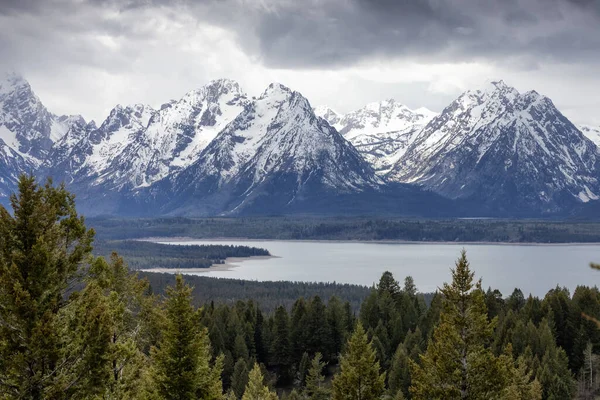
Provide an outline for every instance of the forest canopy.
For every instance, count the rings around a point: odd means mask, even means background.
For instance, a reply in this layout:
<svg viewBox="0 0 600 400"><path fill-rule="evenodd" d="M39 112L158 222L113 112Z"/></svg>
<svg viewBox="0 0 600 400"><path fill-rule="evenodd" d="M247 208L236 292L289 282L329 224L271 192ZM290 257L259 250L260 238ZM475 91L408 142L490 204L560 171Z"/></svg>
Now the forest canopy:
<svg viewBox="0 0 600 400"><path fill-rule="evenodd" d="M155 291L149 280L130 270L120 255L93 256L94 232L77 213L73 196L62 186L40 185L31 177L20 177L19 192L11 197L12 213L0 207L0 399L352 399L548 399L593 398L599 394L600 332L594 319L600 318L600 293L596 287L579 286L573 293L556 286L542 298L527 296L517 289L507 297L495 289L484 290L464 252L450 266L453 278L427 301L410 276L400 282L386 271L377 284L367 290L359 308L334 294L327 298L302 292L290 305L281 304L267 309L254 299L219 302L194 300L194 290L182 275L174 275L164 292Z"/></svg>

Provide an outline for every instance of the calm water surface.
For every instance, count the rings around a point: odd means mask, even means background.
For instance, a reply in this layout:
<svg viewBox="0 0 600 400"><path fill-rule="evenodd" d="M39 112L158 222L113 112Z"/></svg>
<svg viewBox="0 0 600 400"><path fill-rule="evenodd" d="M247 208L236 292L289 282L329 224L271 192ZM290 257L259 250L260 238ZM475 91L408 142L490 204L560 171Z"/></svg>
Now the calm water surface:
<svg viewBox="0 0 600 400"><path fill-rule="evenodd" d="M277 258L263 259L251 259L230 263L236 266L228 271L211 271L196 273L196 275L263 281L276 281L280 280L334 282L370 285L377 281L384 271L390 270L398 280L403 280L405 276L412 275L420 291L429 292L451 279L450 270L461 251L465 247L472 268L476 273L476 277L483 279L483 287L497 288L507 295L516 287L521 288L526 295L531 293L540 297L556 285L565 286L572 290L578 285L595 286L600 280L600 271L594 271L589 268L590 261L600 262L600 245L499 245L477 244L417 244L308 241L200 240L181 242L160 242L171 244L227 244L244 245L265 248Z"/></svg>

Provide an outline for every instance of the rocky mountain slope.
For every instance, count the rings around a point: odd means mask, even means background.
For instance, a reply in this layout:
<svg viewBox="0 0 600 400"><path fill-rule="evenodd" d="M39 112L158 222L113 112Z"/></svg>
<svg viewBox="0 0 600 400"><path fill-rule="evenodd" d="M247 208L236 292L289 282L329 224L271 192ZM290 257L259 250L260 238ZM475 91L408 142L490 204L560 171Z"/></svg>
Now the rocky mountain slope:
<svg viewBox="0 0 600 400"><path fill-rule="evenodd" d="M42 164L49 154L54 143L61 138L73 125L86 123L81 116L57 116L48 111L36 95L27 81L19 75L14 73L0 75L0 201L5 202L10 193L14 192L17 178L22 172L33 173L38 172Z"/></svg>
<svg viewBox="0 0 600 400"><path fill-rule="evenodd" d="M561 212L579 203L598 199L600 192L598 161L598 148L558 111L550 99L533 91L522 93L498 80L480 90L468 91L455 100L421 130L413 142L387 175L389 180L408 183L417 183L446 197L457 199L473 199L486 204L497 213L531 215Z"/></svg>
<svg viewBox="0 0 600 400"><path fill-rule="evenodd" d="M238 213L248 209L264 208L265 212L291 208L294 204L331 193L356 193L366 190L376 190L383 183L351 144L324 120L315 115L307 99L299 93L279 84L271 84L260 97L248 103L242 112L226 126L202 152L197 161L188 168L167 179L152 192L159 198L168 192L173 194L166 208L201 213L225 212Z"/></svg>
<svg viewBox="0 0 600 400"><path fill-rule="evenodd" d="M101 190L120 191L124 192L148 186L172 173L188 166L195 161L200 153L224 126L240 112L248 101L236 82L218 79L197 90L190 91L179 100L166 103L158 111L147 105L139 104L124 107L120 105L116 106L100 127L90 126L71 130L52 148L52 152L46 163L48 174L59 177L80 187L96 187Z"/></svg>
<svg viewBox="0 0 600 400"><path fill-rule="evenodd" d="M565 215L577 209L600 210L599 153L600 129L574 126L548 99L534 91L521 93L499 81L461 95L438 115L427 110L412 110L392 100L375 103L343 116L326 107L312 108L306 97L280 84L272 84L257 98L249 98L234 80L217 80L156 108L143 104L116 106L102 123L87 122L80 116L56 116L46 109L27 81L12 73L0 79L0 203L6 204L20 173L30 173L64 182L77 194L79 207L88 215L154 215L347 214L363 215L516 216Z"/></svg>

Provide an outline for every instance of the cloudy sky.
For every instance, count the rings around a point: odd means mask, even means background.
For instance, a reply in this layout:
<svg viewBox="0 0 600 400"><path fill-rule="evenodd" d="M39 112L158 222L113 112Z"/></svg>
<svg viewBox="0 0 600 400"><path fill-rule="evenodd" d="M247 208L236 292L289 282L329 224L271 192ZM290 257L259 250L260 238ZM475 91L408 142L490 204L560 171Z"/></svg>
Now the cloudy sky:
<svg viewBox="0 0 600 400"><path fill-rule="evenodd" d="M173 0L0 0L0 70L16 70L26 77L47 107L55 113L81 113L87 118L101 120L114 105L142 102L157 106L213 79L225 77L237 80L250 95L259 95L270 82L277 81L302 92L314 105L327 104L341 112L346 112L370 102L392 97L414 108L424 106L439 111L463 90L477 86L488 80L501 78L521 91L534 89L550 97L561 110L576 123L600 125L600 0Z"/></svg>

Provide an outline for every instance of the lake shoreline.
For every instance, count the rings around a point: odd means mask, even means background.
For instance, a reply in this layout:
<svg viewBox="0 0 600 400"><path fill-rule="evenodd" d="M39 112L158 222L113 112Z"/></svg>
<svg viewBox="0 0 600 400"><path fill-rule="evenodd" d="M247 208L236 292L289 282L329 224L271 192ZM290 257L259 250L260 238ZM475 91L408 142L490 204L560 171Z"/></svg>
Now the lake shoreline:
<svg viewBox="0 0 600 400"><path fill-rule="evenodd" d="M311 243L353 243L376 244L399 244L422 245L429 245L433 244L442 245L458 245L462 244L467 245L528 246L598 246L600 242L501 242L479 241L420 241L392 240L386 239L382 240L340 239L270 239L230 237L197 238L182 236L176 236L174 237L151 237L135 239L122 239L127 240L145 241L157 243L170 242L183 243L203 241L228 242L232 243L239 242L288 242Z"/></svg>
<svg viewBox="0 0 600 400"><path fill-rule="evenodd" d="M140 269L139 272L162 273L171 273L178 272L184 275L189 274L207 273L217 271L230 271L234 268L240 267L239 263L249 260L265 260L279 257L271 255L267 256L260 256L238 257L230 257L226 258L224 263L213 264L207 268L183 268L179 269L175 268L160 268Z"/></svg>

